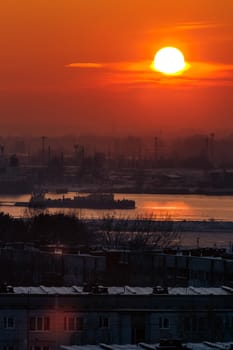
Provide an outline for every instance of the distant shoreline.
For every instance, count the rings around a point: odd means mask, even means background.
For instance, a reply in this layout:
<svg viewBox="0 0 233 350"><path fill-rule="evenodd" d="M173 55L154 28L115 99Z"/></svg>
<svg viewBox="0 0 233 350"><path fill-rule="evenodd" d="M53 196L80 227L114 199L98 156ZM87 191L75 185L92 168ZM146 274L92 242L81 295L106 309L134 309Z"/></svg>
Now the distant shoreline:
<svg viewBox="0 0 233 350"><path fill-rule="evenodd" d="M97 193L105 192L106 193L111 193L122 194L120 193L129 194L149 194L154 195L152 194L167 195L196 195L217 196L233 196L233 188L231 189L212 189L190 188L158 188L153 190L151 189L147 189L139 190L135 188L117 188L107 189L103 187L101 189L86 187L84 188L71 188L67 191L69 192L92 193L98 192Z"/></svg>
<svg viewBox="0 0 233 350"><path fill-rule="evenodd" d="M58 192L58 188L47 186L41 186L40 188L36 188L32 191L18 191L12 192L11 190L7 191L0 192L0 196L13 195L28 195L35 191L44 191L50 193L61 194L65 194L70 192L89 193L98 193L133 194L147 194L151 195L155 194L162 195L195 195L218 196L233 196L233 188L221 188L223 189L204 188L188 187L190 188L182 187L171 187L147 188L141 188L143 189L124 187L116 188L103 185L99 188L96 186L88 186L76 187L64 186L65 189L64 192Z"/></svg>

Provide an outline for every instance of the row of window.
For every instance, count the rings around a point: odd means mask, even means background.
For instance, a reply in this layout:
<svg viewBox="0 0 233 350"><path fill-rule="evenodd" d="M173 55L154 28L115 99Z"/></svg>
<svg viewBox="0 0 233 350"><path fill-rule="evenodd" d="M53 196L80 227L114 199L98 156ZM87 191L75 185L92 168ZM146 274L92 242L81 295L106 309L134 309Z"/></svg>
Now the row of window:
<svg viewBox="0 0 233 350"><path fill-rule="evenodd" d="M233 329L233 317L228 318L227 316L224 320L220 317L214 317L216 318L210 320L206 317L198 317L192 316L194 317L188 317L184 318L183 323L184 330L189 332L190 331L205 331L210 327L210 323L217 329L227 328L229 329ZM167 318L161 318L160 316L159 321L159 328L162 329L169 329L170 327L170 320Z"/></svg>
<svg viewBox="0 0 233 350"><path fill-rule="evenodd" d="M50 318L48 317L30 317L29 322L29 330L34 331L49 331L50 329ZM82 317L64 317L64 330L67 331L82 331L84 326L84 318ZM3 327L6 329L14 329L15 327L15 319L11 317L4 317L3 322ZM107 317L100 316L99 319L99 328L109 328L109 318ZM160 318L159 321L159 327L162 328L166 329L170 327L169 320L170 319L164 318Z"/></svg>
<svg viewBox="0 0 233 350"><path fill-rule="evenodd" d="M84 327L84 318L82 317L65 317L64 320L64 330L71 331L76 331L74 330L81 331L82 331ZM109 319L108 317L100 316L99 319L99 328L109 328Z"/></svg>
<svg viewBox="0 0 233 350"><path fill-rule="evenodd" d="M30 317L29 322L29 330L32 331L50 331L51 326L50 317ZM84 327L84 318L82 317L73 317L68 316L70 317L64 317L64 330L67 331L82 331ZM15 319L11 317L4 317L3 324L4 328L7 329L14 329L15 327ZM109 318L107 317L100 316L99 319L99 328L108 328L109 326Z"/></svg>
<svg viewBox="0 0 233 350"><path fill-rule="evenodd" d="M184 318L183 322L183 326L185 331L201 331L209 328L209 320L205 317L197 317L193 316ZM30 317L29 322L29 331L50 331L51 327L50 317ZM64 316L64 322L63 326L65 331L83 331L84 327L84 317ZM227 317L223 320L220 316L211 321L215 323L216 328L220 329L224 326L225 328L229 328L233 329L233 317ZM15 319L12 317L3 317L3 325L4 329L15 329ZM159 317L159 329L170 329L170 320L165 317ZM109 328L109 318L105 316L99 316L99 328Z"/></svg>
<svg viewBox="0 0 233 350"><path fill-rule="evenodd" d="M49 331L50 329L50 318L48 317L30 317L29 324L29 330L32 331ZM84 318L82 317L76 317L70 316L68 317L64 317L64 330L67 331L82 331L84 328ZM109 318L107 317L100 316L99 319L99 328L109 328Z"/></svg>
<svg viewBox="0 0 233 350"><path fill-rule="evenodd" d="M30 317L29 322L29 330L34 331L49 331L50 329L50 318L48 317Z"/></svg>
<svg viewBox="0 0 233 350"><path fill-rule="evenodd" d="M211 327L213 327L218 330L223 329L233 329L233 317L227 317L223 318L219 316L214 318L210 317L212 316L210 314L209 318L205 317L199 317L199 318L194 316L192 317L188 317L184 318L184 330L187 331L206 331Z"/></svg>
<svg viewBox="0 0 233 350"><path fill-rule="evenodd" d="M67 331L73 331L77 330L78 331L82 331L84 326L84 321L83 317L65 317L64 320L64 330Z"/></svg>

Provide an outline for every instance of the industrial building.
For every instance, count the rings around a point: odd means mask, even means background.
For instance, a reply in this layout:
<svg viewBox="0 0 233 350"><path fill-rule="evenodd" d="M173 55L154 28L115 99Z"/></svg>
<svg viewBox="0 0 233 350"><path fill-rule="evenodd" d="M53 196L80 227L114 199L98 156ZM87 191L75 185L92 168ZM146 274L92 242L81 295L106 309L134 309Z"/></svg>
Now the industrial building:
<svg viewBox="0 0 233 350"><path fill-rule="evenodd" d="M70 252L55 246L51 251L42 251L33 247L27 246L17 247L14 245L7 245L0 248L0 280L12 285L52 285L63 286L82 285L85 283L98 283L110 286L115 285L121 286L127 284L134 286L144 286L160 284L170 286L187 286L204 287L221 286L222 284L233 285L233 255L216 250L217 251L204 252L207 256L203 256L200 251L198 256L192 255L191 251L180 252L176 250L169 252L157 251L117 250L95 251L83 254L75 252ZM198 250L194 250L192 254L198 254Z"/></svg>
<svg viewBox="0 0 233 350"><path fill-rule="evenodd" d="M4 281L13 285L38 285L42 284L49 285L65 285L82 284L88 281L102 280L105 272L105 257L78 253L63 253L63 250L55 246L52 251L44 251L22 244L22 247L12 244L0 248L0 281Z"/></svg>
<svg viewBox="0 0 233 350"><path fill-rule="evenodd" d="M212 251L204 256L197 250L193 251L193 256L191 251L181 252L175 250L168 253L164 252L148 251L129 251L111 250L104 253L106 260L106 274L105 283L111 285L117 282L120 286L126 284L144 286L158 284L173 286L177 285L182 286L208 287L215 286L220 286L223 284L233 284L233 254L223 254L219 251Z"/></svg>

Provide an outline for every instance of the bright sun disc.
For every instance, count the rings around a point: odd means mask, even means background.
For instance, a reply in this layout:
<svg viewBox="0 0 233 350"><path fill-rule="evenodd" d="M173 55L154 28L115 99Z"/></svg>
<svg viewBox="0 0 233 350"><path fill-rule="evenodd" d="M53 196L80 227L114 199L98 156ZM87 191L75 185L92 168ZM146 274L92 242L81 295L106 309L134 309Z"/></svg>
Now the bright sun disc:
<svg viewBox="0 0 233 350"><path fill-rule="evenodd" d="M156 53L156 54L154 58L153 67L155 70L168 75L172 75L175 74L180 73L184 70L186 65L183 53L178 49L174 47L166 47L161 49Z"/></svg>

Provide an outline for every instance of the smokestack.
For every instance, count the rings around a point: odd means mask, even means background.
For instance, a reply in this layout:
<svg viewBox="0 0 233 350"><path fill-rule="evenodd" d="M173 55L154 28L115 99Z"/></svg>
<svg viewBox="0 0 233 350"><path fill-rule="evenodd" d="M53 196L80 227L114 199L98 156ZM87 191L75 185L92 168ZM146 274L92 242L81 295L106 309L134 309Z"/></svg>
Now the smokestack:
<svg viewBox="0 0 233 350"><path fill-rule="evenodd" d="M154 161L157 162L159 158L159 141L157 135L154 139Z"/></svg>
<svg viewBox="0 0 233 350"><path fill-rule="evenodd" d="M215 137L215 135L216 134L212 133L210 135L210 161L213 166L214 166L214 145L215 139L214 141Z"/></svg>
<svg viewBox="0 0 233 350"><path fill-rule="evenodd" d="M44 136L41 137L42 147L42 152L41 156L42 160L42 165L44 163L45 159L45 143L46 137Z"/></svg>

